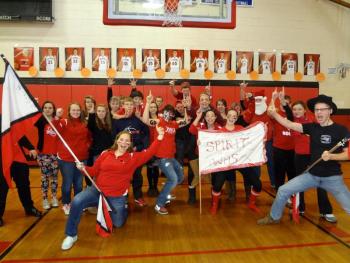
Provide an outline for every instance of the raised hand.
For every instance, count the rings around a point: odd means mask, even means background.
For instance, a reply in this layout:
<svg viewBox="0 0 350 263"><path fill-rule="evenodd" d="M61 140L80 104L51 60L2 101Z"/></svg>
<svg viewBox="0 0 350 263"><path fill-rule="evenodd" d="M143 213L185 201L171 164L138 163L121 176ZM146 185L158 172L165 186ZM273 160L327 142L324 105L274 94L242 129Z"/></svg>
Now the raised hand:
<svg viewBox="0 0 350 263"><path fill-rule="evenodd" d="M129 85L132 87L136 87L137 80L133 79L131 79Z"/></svg>
<svg viewBox="0 0 350 263"><path fill-rule="evenodd" d="M111 87L115 82L114 78L108 78L108 86Z"/></svg>
<svg viewBox="0 0 350 263"><path fill-rule="evenodd" d="M272 100L275 101L279 96L279 91L278 93L277 89L276 87L272 94Z"/></svg>
<svg viewBox="0 0 350 263"><path fill-rule="evenodd" d="M248 85L248 83L244 83L246 82L244 80L241 84L240 82L240 88L243 89L247 87Z"/></svg>
<svg viewBox="0 0 350 263"><path fill-rule="evenodd" d="M153 96L151 91L150 89L149 93L146 98L146 103L150 104L153 100Z"/></svg>
<svg viewBox="0 0 350 263"><path fill-rule="evenodd" d="M163 127L161 127L157 125L156 124L156 128L158 135L158 140L163 140L165 132Z"/></svg>
<svg viewBox="0 0 350 263"><path fill-rule="evenodd" d="M282 105L286 105L285 97L285 93L284 86L283 86L281 91L279 92L278 96L280 101Z"/></svg>

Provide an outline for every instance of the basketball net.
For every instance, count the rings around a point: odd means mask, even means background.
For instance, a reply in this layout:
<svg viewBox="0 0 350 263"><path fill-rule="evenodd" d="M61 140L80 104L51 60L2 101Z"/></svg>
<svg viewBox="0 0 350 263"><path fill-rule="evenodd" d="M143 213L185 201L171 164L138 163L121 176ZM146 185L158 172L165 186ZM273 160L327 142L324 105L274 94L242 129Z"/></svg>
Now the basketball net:
<svg viewBox="0 0 350 263"><path fill-rule="evenodd" d="M182 26L182 22L181 18L182 12L181 1L179 0L164 0L164 20L162 26L167 26L171 27L172 26L177 27L181 27Z"/></svg>

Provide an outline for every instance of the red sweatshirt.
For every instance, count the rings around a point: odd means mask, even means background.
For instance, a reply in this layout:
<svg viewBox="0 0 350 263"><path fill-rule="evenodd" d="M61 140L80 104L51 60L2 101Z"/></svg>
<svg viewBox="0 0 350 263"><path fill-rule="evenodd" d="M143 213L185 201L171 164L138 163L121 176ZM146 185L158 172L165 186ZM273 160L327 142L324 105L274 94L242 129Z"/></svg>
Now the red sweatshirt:
<svg viewBox="0 0 350 263"><path fill-rule="evenodd" d="M292 136L292 130L289 129L283 126L273 119L272 121L273 125L273 146L279 149L286 150L294 150L294 140ZM280 112L280 115L285 118L286 118L286 116L285 112Z"/></svg>
<svg viewBox="0 0 350 263"><path fill-rule="evenodd" d="M95 181L97 185L106 196L118 197L124 194L128 191L130 184L131 179L135 170L141 165L145 163L154 155L158 148L161 143L157 138L149 148L140 152L135 152L131 153L127 152L123 155L118 157L115 156L115 152L110 150L103 152L97 159L92 167L86 167L86 169L92 177L96 177Z"/></svg>
<svg viewBox="0 0 350 263"><path fill-rule="evenodd" d="M302 155L310 154L310 140L309 136L295 131L292 131L292 135L294 140L294 144L295 148L294 149L296 154L304 154ZM305 123L309 123L313 122L313 119L309 117L305 116L307 117L295 118L294 117L294 121L298 123L304 124Z"/></svg>
<svg viewBox="0 0 350 263"><path fill-rule="evenodd" d="M88 157L88 152L91 142L91 137L88 129L85 123L81 122L80 119L74 119L70 120L64 119L59 120L54 120L53 123L62 136L79 160L86 160ZM57 147L57 154L59 159L70 162L74 162L75 161L73 157L66 148L60 140L59 141Z"/></svg>

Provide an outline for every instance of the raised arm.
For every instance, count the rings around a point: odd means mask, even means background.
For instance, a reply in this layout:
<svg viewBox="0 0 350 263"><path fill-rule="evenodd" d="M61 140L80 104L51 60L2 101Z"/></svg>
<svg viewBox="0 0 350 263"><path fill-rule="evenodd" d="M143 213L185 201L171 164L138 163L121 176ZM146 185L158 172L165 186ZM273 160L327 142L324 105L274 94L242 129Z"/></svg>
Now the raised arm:
<svg viewBox="0 0 350 263"><path fill-rule="evenodd" d="M146 102L142 117L142 122L149 126L150 126L149 109L150 105L153 100L153 97L151 91L150 89L149 94L146 98Z"/></svg>
<svg viewBox="0 0 350 263"><path fill-rule="evenodd" d="M283 117L279 114L277 112L274 104L272 100L268 108L268 114L273 118L279 123L283 126L287 128L298 132L303 133L303 128L302 124L294 122L291 121Z"/></svg>
<svg viewBox="0 0 350 263"><path fill-rule="evenodd" d="M179 93L175 87L175 80L171 80L169 83L170 87L170 90L173 96L176 97L178 94Z"/></svg>

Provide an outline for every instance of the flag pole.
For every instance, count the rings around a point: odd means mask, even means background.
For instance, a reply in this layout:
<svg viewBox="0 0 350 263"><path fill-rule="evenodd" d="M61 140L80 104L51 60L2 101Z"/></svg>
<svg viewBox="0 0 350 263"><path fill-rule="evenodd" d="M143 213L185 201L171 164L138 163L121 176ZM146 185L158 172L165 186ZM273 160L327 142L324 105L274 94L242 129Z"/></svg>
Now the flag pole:
<svg viewBox="0 0 350 263"><path fill-rule="evenodd" d="M202 214L202 196L201 181L202 181L201 178L201 172L199 175L199 197L200 201L199 199L200 205L200 214Z"/></svg>
<svg viewBox="0 0 350 263"><path fill-rule="evenodd" d="M337 149L342 146L345 146L346 142L350 140L350 138L344 137L346 138L344 138L340 141L332 148L327 152L331 153L333 152ZM322 157L321 157L318 159L313 163L303 172L301 174L309 172L312 168L322 160Z"/></svg>
<svg viewBox="0 0 350 263"><path fill-rule="evenodd" d="M69 146L57 129L53 124L49 118L43 113L42 114L46 120L53 129L64 145L71 155L72 155L76 162L80 163L80 161ZM104 195L102 192L91 177L85 168L85 165L83 169L83 171L87 177L98 191L104 196Z"/></svg>

